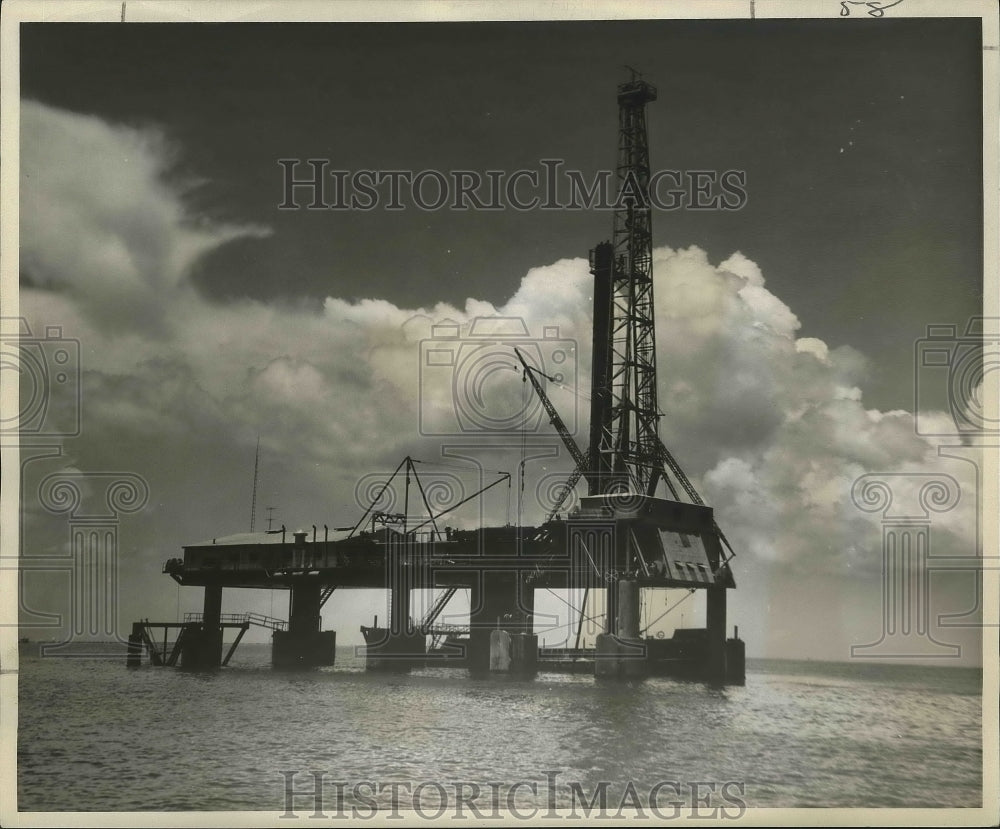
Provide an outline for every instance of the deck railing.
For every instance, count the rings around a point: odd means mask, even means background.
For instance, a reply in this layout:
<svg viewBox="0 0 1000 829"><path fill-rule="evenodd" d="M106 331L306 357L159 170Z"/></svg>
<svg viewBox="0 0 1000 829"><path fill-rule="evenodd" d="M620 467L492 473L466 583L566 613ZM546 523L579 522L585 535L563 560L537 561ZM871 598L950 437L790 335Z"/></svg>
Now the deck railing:
<svg viewBox="0 0 1000 829"><path fill-rule="evenodd" d="M287 629L287 621L260 614L247 612L242 614L232 613L220 614L219 621L224 624L245 624L263 627L271 630L282 631ZM199 612L191 612L184 615L184 622L202 622L204 614Z"/></svg>

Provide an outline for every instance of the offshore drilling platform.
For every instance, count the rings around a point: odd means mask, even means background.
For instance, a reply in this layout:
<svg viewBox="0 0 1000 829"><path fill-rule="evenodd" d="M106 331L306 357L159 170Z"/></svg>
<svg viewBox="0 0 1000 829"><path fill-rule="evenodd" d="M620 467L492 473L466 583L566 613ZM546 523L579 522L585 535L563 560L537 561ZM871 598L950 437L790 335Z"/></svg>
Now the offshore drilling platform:
<svg viewBox="0 0 1000 829"><path fill-rule="evenodd" d="M656 88L634 73L618 90L619 127L613 238L589 252L594 283L591 409L588 447L581 450L545 392L541 372L515 351L523 371L576 465L552 511L540 527L484 526L474 530L439 529L438 521L460 504L433 512L413 460L403 459L393 476L405 479L407 502L401 515L377 511L377 499L351 529L287 533L284 529L231 536L184 547L184 557L167 560L164 569L179 585L204 587L203 611L176 622L135 622L129 640L128 665L141 665L144 650L153 664L208 670L227 664L251 624L271 628L274 667L308 667L334 664L336 632L321 630L321 610L338 588L389 590L388 619L364 627L366 667L371 670L404 671L423 666L458 667L477 675L504 672L527 677L541 670L593 671L596 677L635 679L656 674L726 684L744 684L744 644L737 634L727 639L727 591L736 588L730 564L734 552L708 507L659 437L651 214L647 196L650 171L645 105L656 100ZM579 615L581 627L589 594L604 593L603 629L592 648L575 648L539 648L535 627L535 590L569 590L585 596ZM640 619L642 590L678 588L705 593L705 627L676 629L670 639L643 635ZM224 588L288 589L289 619L221 613ZM456 592L469 590L468 625L443 626L436 623ZM413 590L439 591L421 620L412 618L411 599ZM560 511L582 477L588 490L578 507L561 516ZM408 515L411 483L426 512L413 521ZM236 628L236 640L224 649L223 633Z"/></svg>

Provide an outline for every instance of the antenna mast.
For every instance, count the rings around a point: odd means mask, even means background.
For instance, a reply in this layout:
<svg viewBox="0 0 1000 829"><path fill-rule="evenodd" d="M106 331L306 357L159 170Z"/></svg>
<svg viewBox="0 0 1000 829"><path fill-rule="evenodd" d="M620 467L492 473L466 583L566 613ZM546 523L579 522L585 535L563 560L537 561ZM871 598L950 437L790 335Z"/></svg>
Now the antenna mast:
<svg viewBox="0 0 1000 829"><path fill-rule="evenodd" d="M260 445L260 438L258 434L255 456L254 473L253 479L252 498L250 528L250 532L254 533L255 523L256 503L258 482Z"/></svg>

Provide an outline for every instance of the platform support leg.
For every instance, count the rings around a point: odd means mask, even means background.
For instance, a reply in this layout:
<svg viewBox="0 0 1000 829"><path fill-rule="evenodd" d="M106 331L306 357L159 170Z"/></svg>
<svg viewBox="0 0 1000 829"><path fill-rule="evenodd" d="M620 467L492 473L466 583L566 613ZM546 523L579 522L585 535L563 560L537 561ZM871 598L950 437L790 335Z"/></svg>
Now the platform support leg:
<svg viewBox="0 0 1000 829"><path fill-rule="evenodd" d="M127 667L140 667L141 661L143 644L142 627L142 622L134 622L131 633L128 638L127 655L126 663Z"/></svg>
<svg viewBox="0 0 1000 829"><path fill-rule="evenodd" d="M706 680L710 682L724 684L727 679L726 617L727 611L727 597L725 588L713 586L707 589L707 601L706 616L708 645L707 649Z"/></svg>
<svg viewBox="0 0 1000 829"><path fill-rule="evenodd" d="M336 631L321 631L320 607L322 590L319 584L312 580L291 586L288 631L275 631L272 637L272 665L277 668L308 668L333 665L335 661Z"/></svg>
<svg viewBox="0 0 1000 829"><path fill-rule="evenodd" d="M213 670L221 666L223 645L222 641L221 614L223 587L221 582L216 581L205 584L202 621L199 629L191 628L184 639L180 660L182 668L194 670Z"/></svg>
<svg viewBox="0 0 1000 829"><path fill-rule="evenodd" d="M524 583L523 575L515 571L483 572L472 586L470 621L470 651L468 663L471 675L482 675L492 671L527 676L535 674L537 661L537 637L533 634L534 612L534 590Z"/></svg>
<svg viewBox="0 0 1000 829"><path fill-rule="evenodd" d="M645 644L640 637L640 588L638 582L630 579L618 579L608 589L609 608L607 615L606 632L597 636L595 663L595 676L599 678L618 679L642 679L649 672Z"/></svg>

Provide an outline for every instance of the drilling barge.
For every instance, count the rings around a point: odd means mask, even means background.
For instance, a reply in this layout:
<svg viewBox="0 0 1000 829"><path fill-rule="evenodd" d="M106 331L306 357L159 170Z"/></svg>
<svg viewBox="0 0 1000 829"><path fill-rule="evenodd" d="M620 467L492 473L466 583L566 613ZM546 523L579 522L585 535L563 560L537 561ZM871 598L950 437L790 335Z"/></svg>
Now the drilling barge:
<svg viewBox="0 0 1000 829"><path fill-rule="evenodd" d="M651 674L739 685L745 680L744 642L735 635L727 639L727 591L736 588L731 566L733 551L713 514L659 437L656 361L646 105L656 99L656 89L635 73L618 87L619 139L613 238L590 251L590 269L594 279L590 423L588 447L582 451L546 394L542 367L506 342L576 465L553 510L540 526L481 527L475 530L440 529L437 522L459 505L432 512L412 459L406 457L394 474L420 490L425 511L410 527L409 504L400 516L378 512L376 500L350 530L281 531L235 535L185 547L183 557L168 560L163 570L180 585L204 588L204 611L181 622L135 622L129 641L128 664L139 665L145 649L154 663L207 670L226 664L250 624L272 629L272 661L277 668L333 665L337 633L322 630L321 610L337 589L378 589L389 591L388 618L362 628L368 670L405 671L424 666L460 667L475 675L503 672L527 677L541 670L592 671L597 678L639 679ZM572 648L538 648L534 594L539 590L583 593L580 622L586 617L586 597L599 593L603 599L603 629L591 648ZM676 629L670 639L644 635L639 619L643 590L678 588L705 594L705 627ZM224 588L288 589L290 595L288 621L246 614L239 616L221 614ZM468 624L439 624L442 613L458 591L469 591ZM427 613L416 622L411 609L412 592L438 591ZM561 516L561 508L582 478L588 490L578 506ZM237 640L223 655L223 631L238 628Z"/></svg>

